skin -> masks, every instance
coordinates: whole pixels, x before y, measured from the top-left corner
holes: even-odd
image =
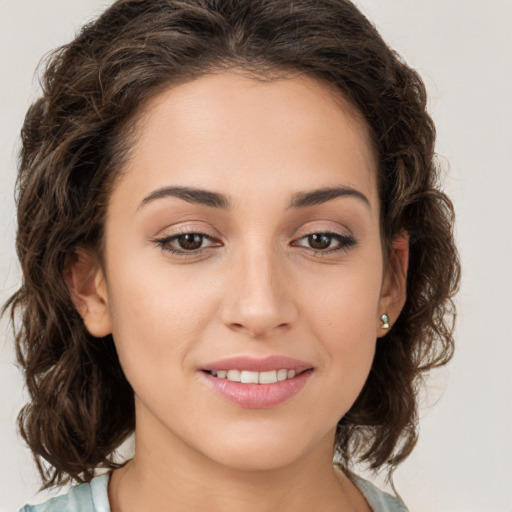
[[[147,107],[138,122],[139,133],[128,162],[110,198],[106,219],[103,267],[96,255],[82,248],[67,275],[68,287],[89,331],[97,337],[112,333],[123,369],[136,394],[136,453],[134,459],[111,477],[109,492],[112,511],[158,510],[369,511],[368,505],[350,480],[331,466],[336,424],[358,397],[370,370],[377,340],[384,335],[379,318],[386,311],[394,322],[404,304],[404,273],[393,272],[393,266],[407,268],[407,240],[404,236],[394,239],[394,257],[384,258],[379,227],[379,204],[376,181],[377,166],[365,125],[353,108],[324,84],[305,76],[262,83],[228,72],[206,76],[161,93]],[[314,369],[305,387],[287,402],[268,409],[246,409],[224,400],[205,385],[200,369],[218,359],[241,355],[261,358],[270,355],[283,355],[308,362]],[[231,207],[222,208],[193,203],[174,196],[146,199],[164,187],[193,187],[224,195]],[[309,206],[289,207],[296,194],[341,186],[357,192]],[[168,240],[183,231],[208,235],[199,239],[201,249],[173,255],[167,249],[180,249],[179,240]],[[327,238],[327,248],[313,249],[309,235],[329,232],[342,236]]]

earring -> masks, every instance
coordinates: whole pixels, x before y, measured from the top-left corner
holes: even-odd
[[[386,314],[384,314],[380,316],[380,321],[381,319],[382,323],[380,326],[381,329],[389,329],[390,327],[390,320],[388,315]]]

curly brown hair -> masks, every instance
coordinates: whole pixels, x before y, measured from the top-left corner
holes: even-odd
[[[331,85],[361,113],[368,125],[379,163],[382,236],[388,251],[392,237],[405,230],[411,238],[406,305],[384,342],[378,343],[372,369],[362,392],[348,413],[338,423],[335,450],[345,468],[360,460],[374,469],[396,467],[411,451],[417,439],[417,393],[424,373],[447,362],[452,357],[454,308],[452,298],[458,286],[460,270],[453,234],[453,207],[439,185],[439,171],[434,152],[435,128],[426,110],[426,91],[420,76],[384,43],[374,26],[347,0],[118,0],[95,21],[85,26],[74,40],[49,56],[42,82],[43,95],[29,108],[23,128],[18,183],[18,222],[17,249],[23,272],[23,284],[3,308],[10,309],[15,332],[18,359],[24,371],[31,400],[19,414],[19,427],[36,460],[46,488],[69,480],[90,481],[97,467],[118,468],[113,452],[134,429],[134,393],[124,376],[110,335],[99,340],[89,334],[73,305],[63,276],[66,261],[78,246],[93,247],[101,254],[103,225],[109,194],[128,154],[137,112],[164,88],[219,70],[242,69],[255,79],[271,80],[289,71],[305,73]]]

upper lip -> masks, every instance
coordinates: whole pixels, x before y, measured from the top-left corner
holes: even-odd
[[[215,371],[233,369],[260,372],[281,369],[295,370],[297,373],[312,368],[312,365],[306,362],[280,355],[274,355],[263,358],[258,358],[246,356],[239,356],[222,359],[209,364],[201,368],[203,371]]]

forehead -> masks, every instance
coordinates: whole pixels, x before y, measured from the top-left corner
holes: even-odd
[[[140,191],[154,189],[169,181],[173,184],[223,190],[227,195],[241,193],[249,185],[254,192],[259,186],[287,191],[295,182],[298,190],[326,186],[348,185],[364,189],[366,195],[376,195],[376,161],[366,123],[356,109],[331,86],[311,77],[304,75],[267,81],[255,80],[233,72],[223,72],[204,76],[164,91],[147,104],[137,121],[135,142],[123,174]]]

